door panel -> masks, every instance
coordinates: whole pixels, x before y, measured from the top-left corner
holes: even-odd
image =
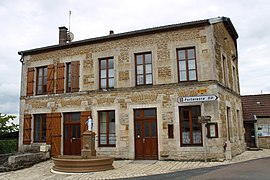
[[[80,131],[81,125],[79,124],[65,124],[64,141],[64,154],[67,155],[80,155],[81,153],[81,136]]]
[[[139,110],[134,110],[135,118],[134,122],[135,128],[135,158],[138,159],[158,159],[158,145],[157,132],[156,113],[155,109],[143,109]]]
[[[61,113],[54,113],[53,115],[52,113],[51,126],[51,156],[60,155],[61,153]]]
[[[66,113],[64,116],[65,120],[64,118],[65,125],[64,123],[64,155],[81,155],[81,130],[80,113]]]
[[[136,122],[135,123],[135,127],[136,125],[135,130],[136,128],[135,133],[135,146],[136,146],[135,150],[135,154],[136,154],[138,159],[143,159],[143,144],[142,131],[141,127],[142,129],[142,122],[138,121]]]

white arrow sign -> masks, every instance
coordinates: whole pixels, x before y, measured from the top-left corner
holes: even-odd
[[[212,101],[216,100],[218,97],[215,95],[206,95],[202,96],[193,96],[179,97],[178,96],[177,101],[178,103],[182,103],[197,102]]]

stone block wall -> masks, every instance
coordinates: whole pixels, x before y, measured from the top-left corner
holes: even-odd
[[[74,112],[91,111],[94,121],[94,130],[97,131],[97,111],[104,110],[116,110],[116,131],[117,141],[116,147],[112,148],[97,147],[97,154],[108,155],[125,159],[134,159],[134,117],[133,110],[137,108],[157,108],[158,138],[159,159],[194,160],[204,160],[203,147],[181,147],[180,140],[179,106],[200,105],[205,115],[211,115],[213,122],[218,123],[218,138],[207,139],[207,155],[210,160],[221,160],[225,159],[224,150],[224,143],[227,139],[227,132],[231,133],[231,151],[233,156],[242,152],[244,145],[243,139],[243,125],[238,122],[240,117],[236,116],[236,109],[239,110],[239,114],[242,118],[241,102],[238,93],[233,91],[232,71],[228,68],[228,87],[222,86],[223,78],[221,59],[222,53],[229,57],[236,52],[233,41],[221,22],[210,26],[205,26],[137,36],[69,48],[25,56],[22,74],[22,79],[20,115],[20,131],[22,135],[23,114],[35,114],[55,112]],[[75,93],[68,93],[26,97],[27,67],[38,67],[50,64],[64,63],[71,61],[80,61],[80,91]],[[178,83],[177,54],[177,48],[195,47],[198,78],[197,82]],[[135,87],[135,53],[152,52],[153,86]],[[99,58],[114,57],[115,88],[104,91],[99,89]],[[183,96],[196,96],[199,95],[218,95],[218,100],[214,102],[185,104],[177,102],[177,98]],[[231,107],[232,113],[230,125],[231,129],[227,131],[226,107]],[[174,139],[168,139],[168,124],[172,124],[174,128]],[[237,63],[228,58],[228,67],[232,66],[233,62],[237,68]],[[224,34],[227,38],[227,44],[224,40]],[[19,145],[22,146],[22,138]]]

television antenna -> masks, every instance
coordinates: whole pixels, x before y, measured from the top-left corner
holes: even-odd
[[[70,26],[71,15],[71,11],[69,11],[69,27],[67,35],[67,41],[70,42],[74,39],[74,34],[69,30],[71,29]]]

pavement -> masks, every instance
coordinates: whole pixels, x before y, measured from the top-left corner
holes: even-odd
[[[258,151],[246,151],[230,160],[222,162],[201,162],[197,161],[193,162],[189,161],[164,161],[134,160],[118,160],[114,161],[113,165],[115,169],[106,171],[87,173],[64,173],[54,172],[51,170],[54,164],[52,160],[45,161],[37,164],[31,167],[15,171],[0,173],[0,180],[32,180],[36,179],[45,180],[58,180],[62,179],[69,180],[78,179],[82,180],[87,179],[93,179],[97,180],[104,179],[116,179],[136,177],[146,176],[153,175],[169,173],[186,170],[224,165],[247,161],[261,158],[270,157],[270,149],[265,149]]]

